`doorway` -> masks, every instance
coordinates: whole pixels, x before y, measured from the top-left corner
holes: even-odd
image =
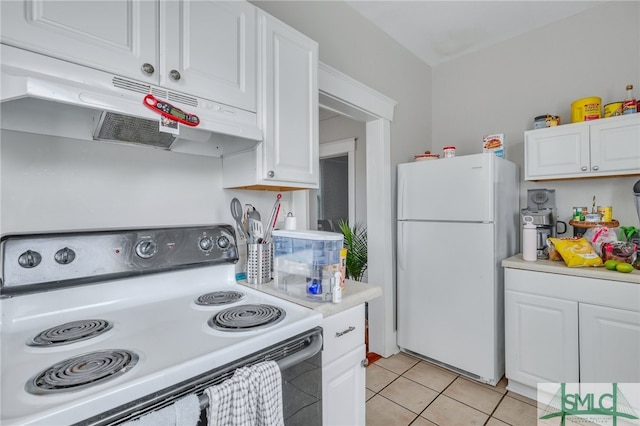
[[[318,230],[332,232],[339,232],[341,222],[347,222],[349,218],[349,208],[348,185],[346,185],[348,178],[348,155],[341,155],[341,156],[322,158],[320,160],[320,186],[317,192],[317,198]]]
[[[366,221],[368,229],[377,230],[368,234],[368,248],[369,260],[368,277],[382,287],[383,296],[369,302],[370,350],[386,357],[398,352],[395,335],[395,236],[394,223],[395,215],[393,198],[394,194],[395,178],[391,165],[391,136],[390,125],[393,118],[396,102],[342,73],[322,63],[319,63],[319,101],[322,108],[365,124],[366,170],[375,171],[366,174]],[[306,198],[302,194],[299,199],[303,205],[309,205],[308,192]]]
[[[339,226],[340,220],[345,220],[351,224],[355,222],[357,206],[356,201],[356,157],[355,153],[357,137],[320,143],[320,188],[316,191],[310,191],[309,198],[309,206],[310,222],[319,230],[333,232],[340,232]],[[365,192],[366,188],[362,187],[360,191]],[[366,210],[361,213],[366,214]]]

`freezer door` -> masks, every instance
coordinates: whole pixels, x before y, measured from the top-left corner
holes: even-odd
[[[397,342],[400,347],[472,374],[488,383],[493,383],[501,378],[504,371],[504,334],[502,281],[497,273],[499,266],[494,254],[494,224],[414,222],[398,222],[397,282]]]
[[[398,220],[428,220],[490,222],[494,220],[494,169],[497,157],[492,154],[479,154],[452,158],[400,164],[398,168]]]

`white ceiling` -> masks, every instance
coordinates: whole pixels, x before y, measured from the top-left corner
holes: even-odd
[[[442,1],[423,0],[415,1],[375,1],[345,0],[349,5],[426,63],[432,67],[455,58],[487,47],[577,14],[608,1],[539,1],[535,0],[523,1],[506,0],[500,1],[460,1],[456,0]]]

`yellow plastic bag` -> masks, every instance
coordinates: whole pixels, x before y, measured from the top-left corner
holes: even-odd
[[[549,238],[548,240],[552,243],[556,250],[562,257],[565,263],[569,267],[596,266],[602,266],[603,262],[600,256],[595,251],[589,242],[585,238],[581,238],[574,240],[555,238]]]

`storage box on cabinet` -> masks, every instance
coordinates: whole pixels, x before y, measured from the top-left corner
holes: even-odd
[[[640,174],[640,114],[627,115],[527,131],[525,133],[525,181],[613,176]]]

